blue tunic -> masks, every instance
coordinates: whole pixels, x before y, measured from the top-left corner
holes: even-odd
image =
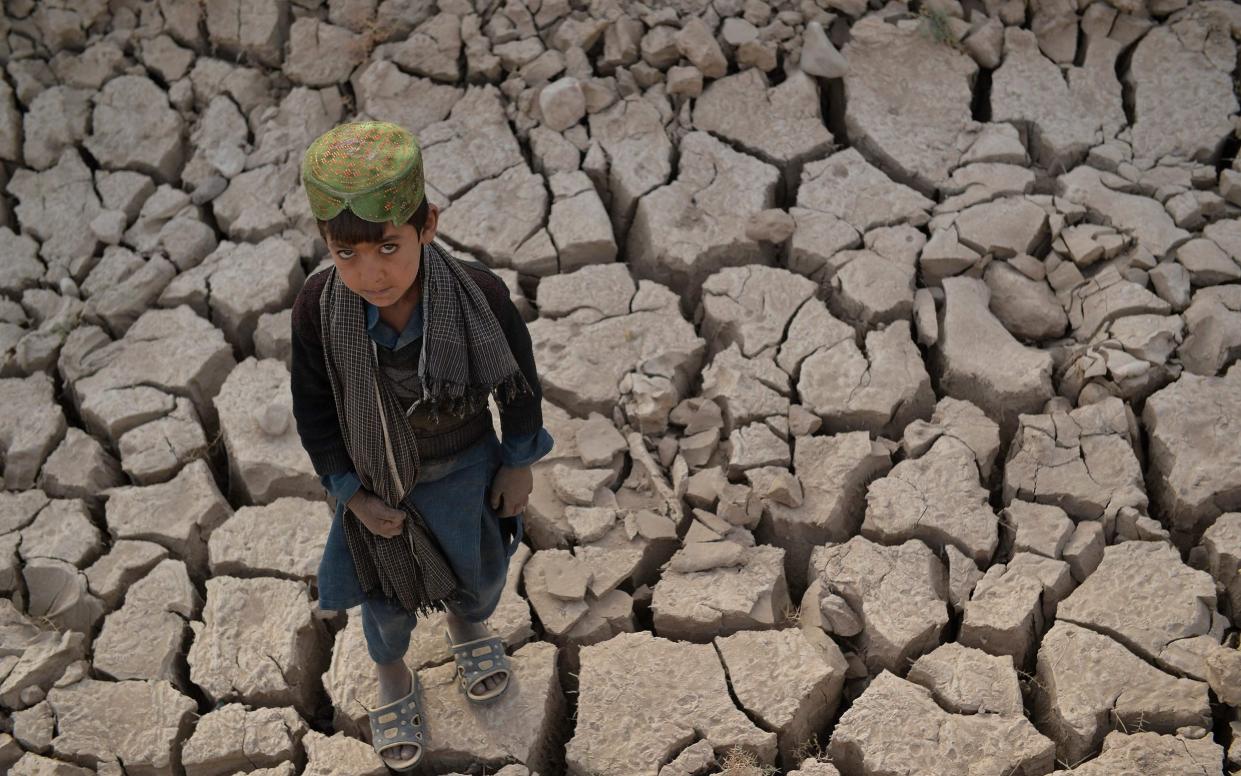
[[[532,434],[506,435],[501,442],[493,431],[460,453],[422,465],[418,481],[405,500],[419,510],[461,583],[456,608],[459,612],[494,608],[506,576],[507,562],[524,532],[522,515],[503,519],[490,507],[488,494],[492,480],[501,465],[513,467],[528,465],[548,454],[555,442],[544,427]],[[327,610],[343,610],[361,604],[365,598],[344,535],[343,518],[346,504],[362,484],[353,470],[323,476],[320,481],[338,502],[318,571],[319,606]],[[365,302],[368,335],[380,346],[394,350],[421,336],[422,318],[419,303],[400,335],[381,321],[376,307]]]

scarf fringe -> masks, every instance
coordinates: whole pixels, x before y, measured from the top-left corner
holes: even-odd
[[[494,395],[500,405],[510,403],[521,395],[533,393],[528,381],[522,371],[515,371],[485,391],[473,386],[467,386],[459,382],[444,380],[430,380],[431,384],[423,387],[423,395],[411,405],[410,410],[425,407],[432,422],[438,423],[441,413],[460,417],[478,412],[486,407],[488,395]]]

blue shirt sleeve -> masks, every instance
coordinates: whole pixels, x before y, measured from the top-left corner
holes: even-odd
[[[339,504],[347,504],[361,486],[360,478],[352,471],[321,476],[320,480],[324,487]]]
[[[522,434],[504,434],[501,444],[501,456],[503,465],[510,468],[528,466],[545,456],[554,447],[554,439],[544,427],[540,427],[537,432]]]

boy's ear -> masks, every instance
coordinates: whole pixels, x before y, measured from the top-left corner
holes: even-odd
[[[428,211],[424,227],[421,232],[420,237],[420,242],[425,245],[430,243],[436,235],[438,223],[438,207],[433,204],[428,203]]]

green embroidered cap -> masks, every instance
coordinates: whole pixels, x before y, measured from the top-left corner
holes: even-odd
[[[371,222],[404,224],[417,209],[424,198],[424,178],[420,148],[417,139],[407,130],[392,122],[367,121],[342,124],[323,134],[310,145],[302,161],[302,179],[313,215],[320,221],[330,220],[347,207],[358,217]]]

